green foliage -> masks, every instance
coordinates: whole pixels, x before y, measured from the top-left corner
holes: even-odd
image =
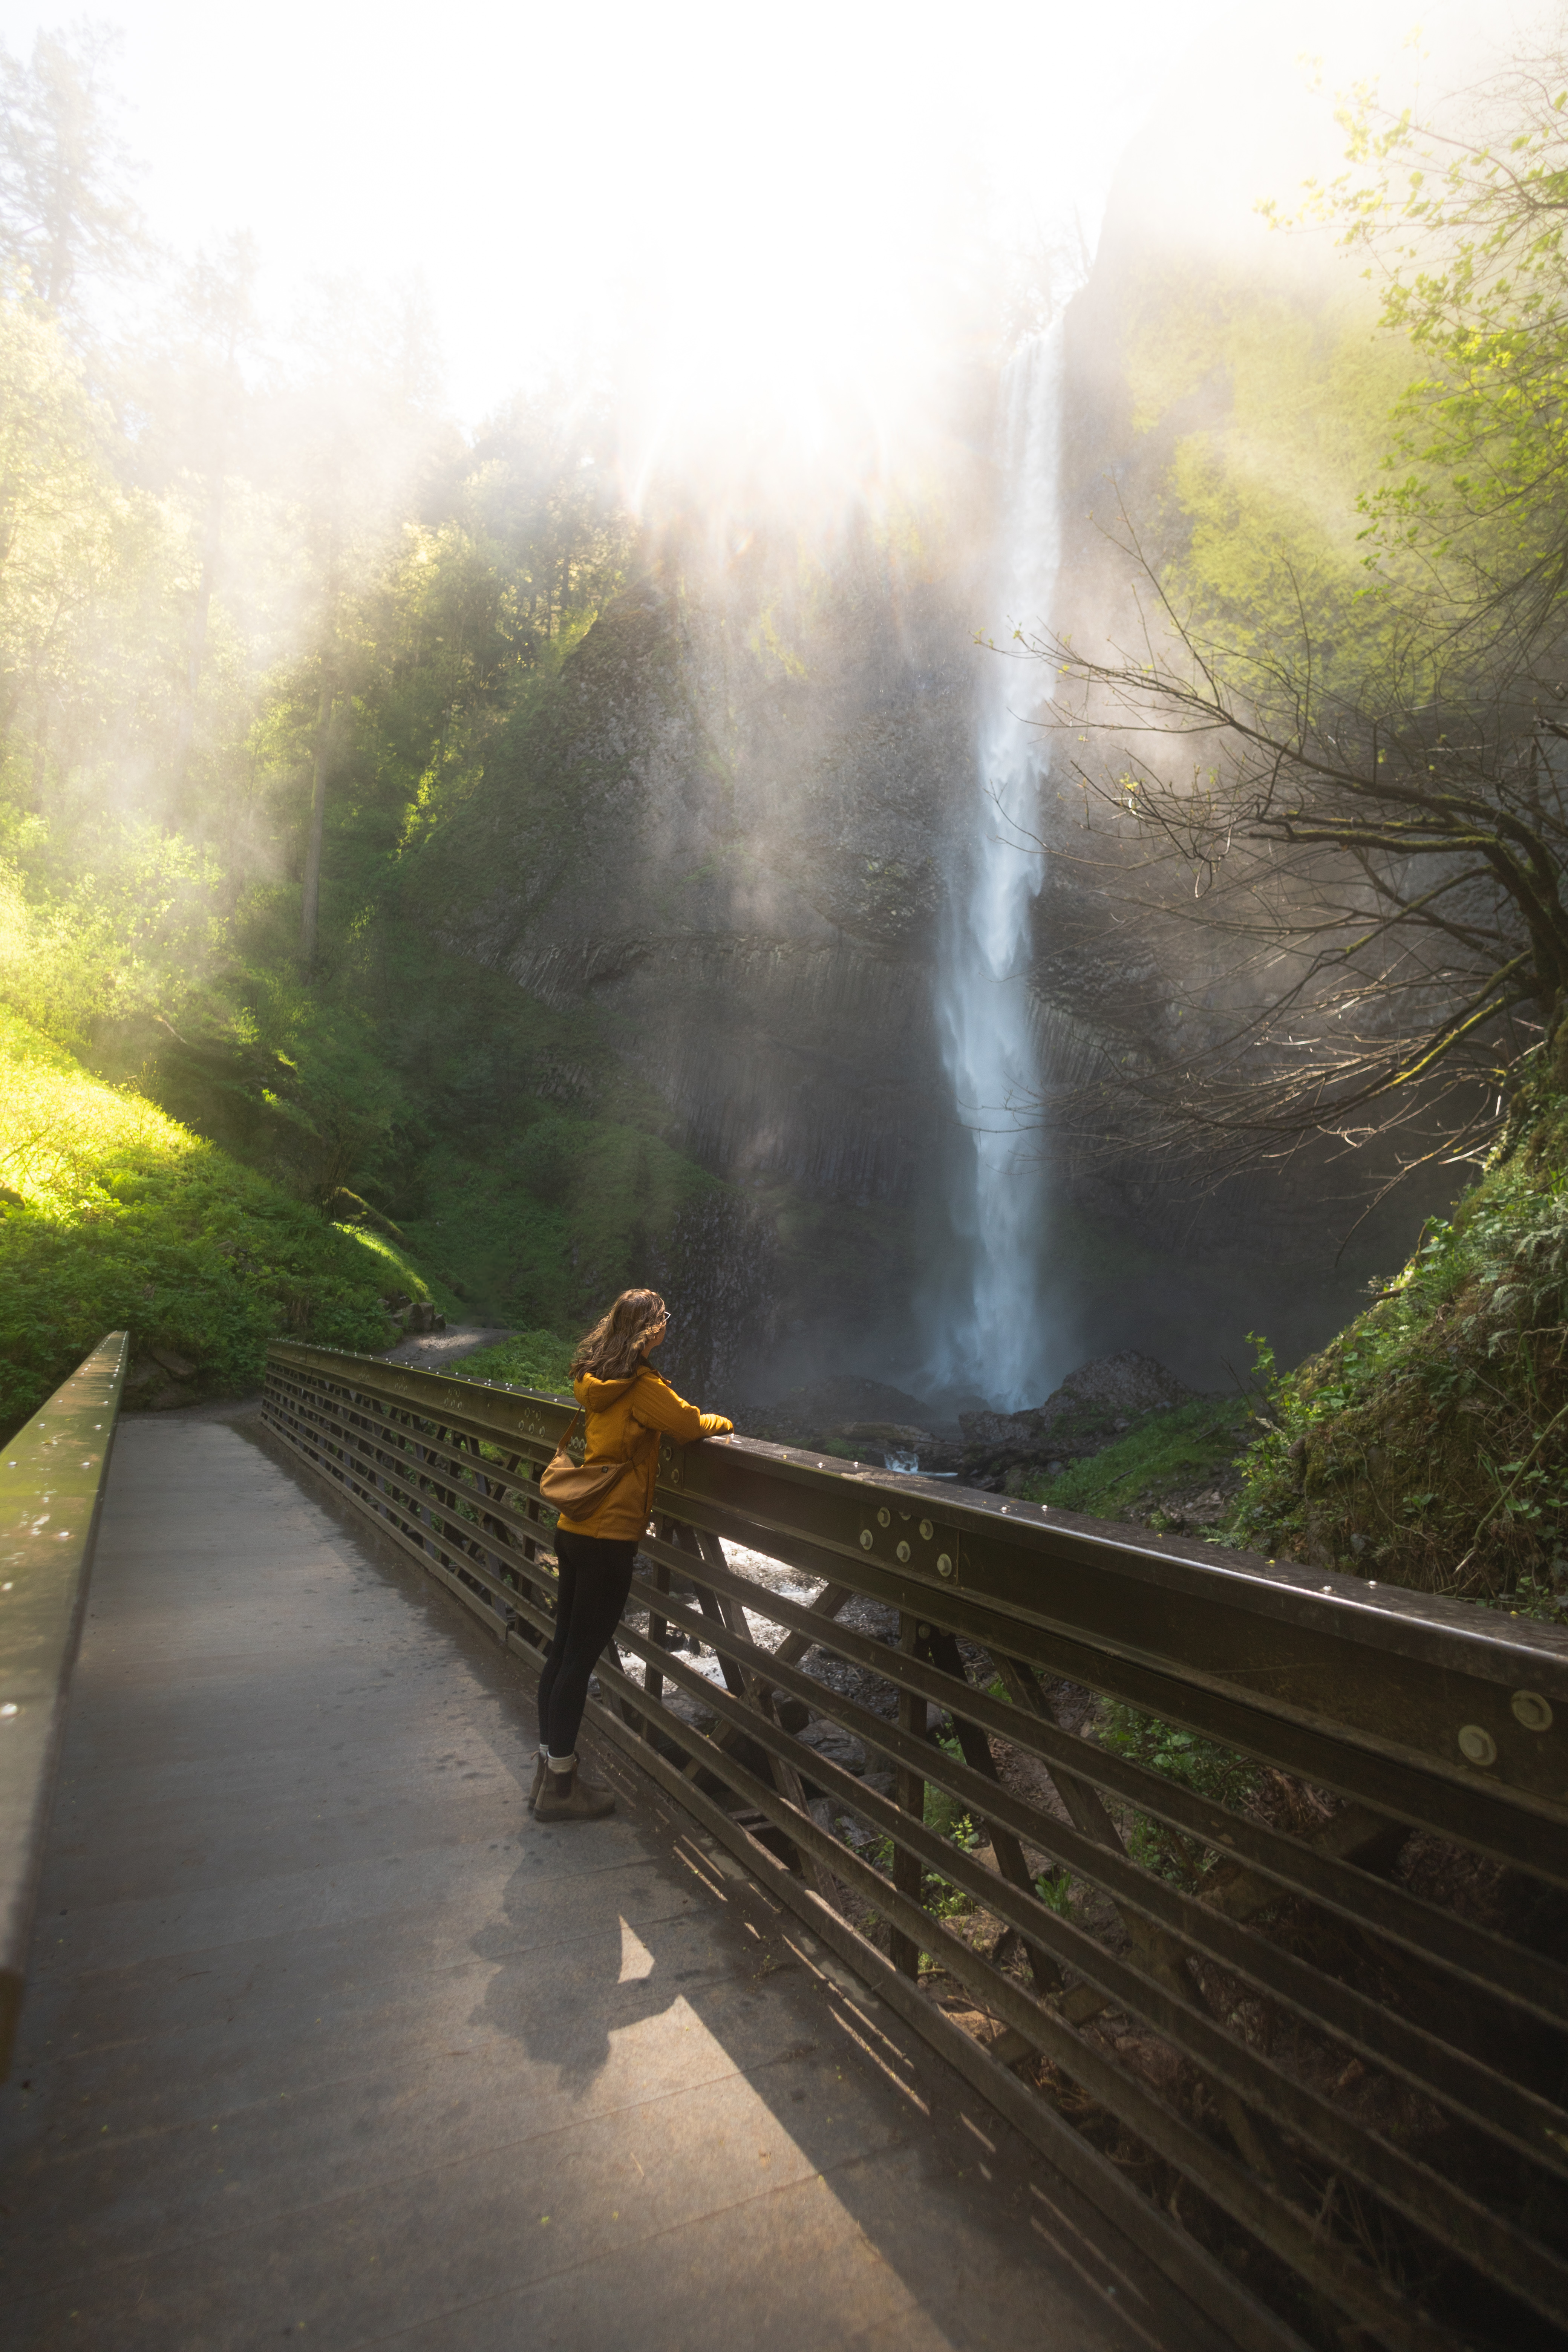
[[[1258,1356],[1272,1428],[1251,1448],[1236,1532],[1274,1554],[1482,1600],[1534,1616],[1556,1613],[1568,1580],[1568,1377],[1563,1360],[1568,1336],[1568,1105],[1537,1055],[1501,1142],[1449,1222],[1431,1221],[1406,1265],[1330,1347],[1289,1375],[1279,1375],[1266,1346]]]
[[[576,1339],[619,1290],[654,1274],[654,1255],[686,1203],[721,1189],[711,1178],[646,1129],[605,1118],[561,1118],[559,1129],[571,1176],[553,1199],[542,1202],[501,1150],[491,1159],[481,1140],[432,1144],[421,1161],[430,1212],[399,1218],[403,1229],[424,1259],[464,1294],[487,1302],[505,1320]]]
[[[382,1296],[390,1299],[405,1293],[410,1299],[423,1302],[433,1301],[446,1312],[452,1313],[457,1302],[438,1286],[428,1283],[404,1248],[385,1235],[365,1225],[344,1223],[336,1224],[333,1229],[350,1233],[357,1244],[376,1263]]]
[[[1098,1517],[1116,1517],[1152,1488],[1157,1491],[1192,1485],[1229,1469],[1249,1435],[1249,1410],[1245,1400],[1203,1398],[1176,1408],[1142,1416],[1125,1435],[1085,1461],[1072,1464],[1055,1478],[1037,1477],[1024,1487],[1024,1498]]]
[[[0,1182],[8,1197],[0,1218],[0,1428],[18,1426],[110,1328],[131,1331],[144,1380],[181,1396],[242,1391],[258,1385],[268,1339],[291,1335],[360,1351],[386,1346],[394,1336],[380,1300],[393,1286],[412,1288],[418,1279],[404,1256],[378,1240],[336,1226],[131,1093],[107,1087],[15,1015],[0,1012]]]
[[[182,535],[174,520],[154,500],[120,478],[114,460],[121,445],[109,403],[88,387],[85,369],[54,320],[26,296],[26,283],[0,271],[0,699],[6,721],[0,755],[0,797],[26,801],[66,749],[79,775],[101,776],[113,761],[142,743],[163,684],[150,674],[149,658],[175,618]]]
[[[1163,586],[1209,642],[1223,646],[1227,660],[1262,656],[1306,634],[1318,652],[1319,691],[1358,679],[1382,647],[1386,617],[1368,595],[1361,499],[1388,448],[1392,416],[1417,366],[1405,337],[1381,330],[1374,304],[1360,287],[1326,298],[1319,286],[1292,290],[1210,269],[1163,274],[1144,289],[1127,362],[1136,426],[1159,452],[1163,477],[1146,515]]]
[[[1061,1917],[1070,1918],[1073,1912],[1071,1874],[1064,1865],[1040,1874],[1035,1880],[1035,1891],[1045,1904]]]
[[[927,1780],[923,1790],[923,1826],[957,1845],[970,1850],[984,1843],[984,1832],[958,1801],[936,1784]],[[945,1919],[964,1916],[974,1910],[973,1897],[928,1871],[923,1881],[925,1907],[936,1917]],[[940,1735],[934,1744],[954,1760],[963,1761],[963,1749],[955,1736]]]
[[[509,1339],[463,1358],[456,1369],[459,1377],[501,1382],[558,1397],[571,1394],[571,1360],[574,1344],[544,1330],[513,1333]]]
[[[529,1193],[547,1206],[560,1206],[572,1192],[577,1159],[570,1123],[558,1117],[547,1117],[525,1131],[516,1149],[514,1162],[518,1178]]]
[[[1380,558],[1416,546],[1432,562],[1458,561],[1488,594],[1534,582],[1552,598],[1558,589],[1568,504],[1568,256],[1563,229],[1568,192],[1568,119],[1564,115],[1564,63],[1560,54],[1471,97],[1464,122],[1433,124],[1380,116],[1373,93],[1360,89],[1340,110],[1350,168],[1315,200],[1314,215],[1339,226],[1343,246],[1365,258],[1381,291],[1383,320],[1425,364],[1401,396],[1383,484],[1363,501]]]
[[[179,1017],[196,1000],[220,933],[221,874],[215,858],[186,839],[145,824],[104,824],[90,846],[37,815],[23,817],[0,802],[0,999],[49,1036],[79,1052],[91,1050],[94,1041],[154,1013]]]
[[[679,1276],[721,1189],[679,1149],[668,1116],[597,1013],[563,1013],[439,947],[444,880],[494,889],[493,836],[465,823],[489,768],[522,812],[540,803],[542,853],[575,839],[574,772],[531,799],[531,760],[576,743],[583,702],[609,705],[629,640],[657,667],[667,635],[642,598],[623,599],[625,628],[595,631],[628,576],[636,534],[616,497],[602,402],[577,384],[523,401],[466,437],[441,414],[418,316],[343,289],[262,366],[251,295],[258,257],[241,238],[171,286],[155,331],[84,362],[59,323],[68,270],[52,294],[5,266],[35,259],[32,229],[0,205],[0,999],[106,1079],[42,1214],[56,1238],[24,1240],[22,1213],[6,1220],[15,1316],[42,1332],[53,1310],[37,1285],[65,1281],[86,1319],[112,1313],[194,1364],[196,1385],[250,1384],[259,1334],[279,1327],[377,1345],[376,1285],[521,1324],[524,1373],[563,1378],[560,1351],[628,1280]],[[230,1332],[190,1266],[176,1281],[168,1249],[222,1171],[253,1171],[287,1251],[228,1250]],[[109,1213],[93,1157],[113,1134],[137,1151],[138,1214]],[[323,792],[319,925],[302,958],[302,887],[318,782]],[[79,1244],[67,1197],[93,1201],[91,1261]],[[332,1266],[366,1307],[330,1311]],[[12,93],[45,87],[6,62]],[[58,1351],[29,1340],[42,1379]]]
[[[1101,1704],[1098,1737],[1102,1746],[1211,1801],[1237,1811],[1244,1808],[1258,1789],[1259,1769],[1243,1758],[1198,1735],[1173,1727],[1115,1700]],[[1189,1887],[1196,1885],[1212,1864],[1212,1857],[1169,1826],[1135,1811],[1125,1827],[1128,1853],[1146,1867]]]

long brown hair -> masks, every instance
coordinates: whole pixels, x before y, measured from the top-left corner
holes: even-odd
[[[571,1367],[573,1377],[586,1373],[603,1380],[629,1379],[640,1367],[643,1349],[649,1333],[667,1318],[665,1301],[656,1293],[644,1287],[623,1291],[609,1309],[576,1346]]]

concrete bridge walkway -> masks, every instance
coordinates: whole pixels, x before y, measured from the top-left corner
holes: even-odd
[[[1191,2342],[1155,2288],[1093,2250],[1050,2173],[938,2059],[612,1757],[596,1759],[624,1794],[614,1822],[548,1831],[523,1811],[534,1741],[531,1677],[445,1594],[274,1459],[245,1413],[124,1421],[117,1436],[16,2070],[0,2100],[0,2340],[9,2352],[226,2352],[292,2341],[327,2352],[393,2343],[410,2351],[805,2352],[835,2347],[1121,2352]]]

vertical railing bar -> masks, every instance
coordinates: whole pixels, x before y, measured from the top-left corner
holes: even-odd
[[[984,1816],[982,1824],[989,1837],[1001,1875],[1032,1893],[1036,1883],[1020,1841],[1014,1832],[992,1818]],[[966,1763],[999,1785],[1000,1776],[986,1732],[954,1709],[950,1710],[955,1734]],[[931,1665],[963,1684],[968,1682],[956,1637],[946,1629],[932,1629],[928,1640]],[[1060,1993],[1066,1987],[1059,1967],[1034,1942],[1021,1937],[1034,1982],[1042,1993]]]
[[[895,1845],[892,1881],[898,1892],[923,1908],[923,1864],[920,1856],[902,1845]],[[900,1760],[895,1767],[896,1801],[900,1809],[924,1822],[925,1780]],[[923,1738],[927,1729],[927,1702],[921,1695],[900,1685],[897,1701],[899,1727],[916,1738]],[[889,1927],[890,1957],[900,1974],[918,1980],[920,1947],[911,1937],[896,1927]],[[917,1656],[930,1632],[912,1613],[900,1612],[900,1650]]]
[[[699,1593],[705,1606],[709,1601],[732,1639],[743,1643],[751,1657],[742,1668],[742,1691],[752,1706],[770,1722],[777,1722],[773,1692],[764,1678],[767,1654],[757,1643],[742,1604],[735,1595],[701,1587]],[[768,1749],[770,1772],[782,1796],[800,1811],[810,1814],[800,1772],[792,1760]],[[814,1853],[795,1848],[802,1867],[828,1907],[838,1908],[841,1895],[832,1874]],[[706,1565],[727,1572],[728,1564],[719,1538],[694,1528],[696,1549]]]

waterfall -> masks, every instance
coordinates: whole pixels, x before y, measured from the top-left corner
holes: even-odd
[[[1047,1200],[1036,1117],[1037,1070],[1027,971],[1033,905],[1044,880],[1044,857],[1020,845],[1038,832],[1039,784],[1048,763],[1048,744],[1030,720],[1043,698],[1041,678],[1028,664],[985,656],[979,684],[973,798],[966,857],[949,891],[935,1005],[944,1066],[966,1137],[950,1200],[957,1260],[929,1369],[933,1383],[979,1390],[999,1409],[1014,1410],[1042,1399],[1051,1353],[1041,1292]],[[997,427],[1002,502],[993,568],[991,632],[999,646],[1011,646],[1017,626],[1029,635],[1050,618],[1061,543],[1059,500],[1062,332],[1059,322],[1020,345],[1002,378]]]

